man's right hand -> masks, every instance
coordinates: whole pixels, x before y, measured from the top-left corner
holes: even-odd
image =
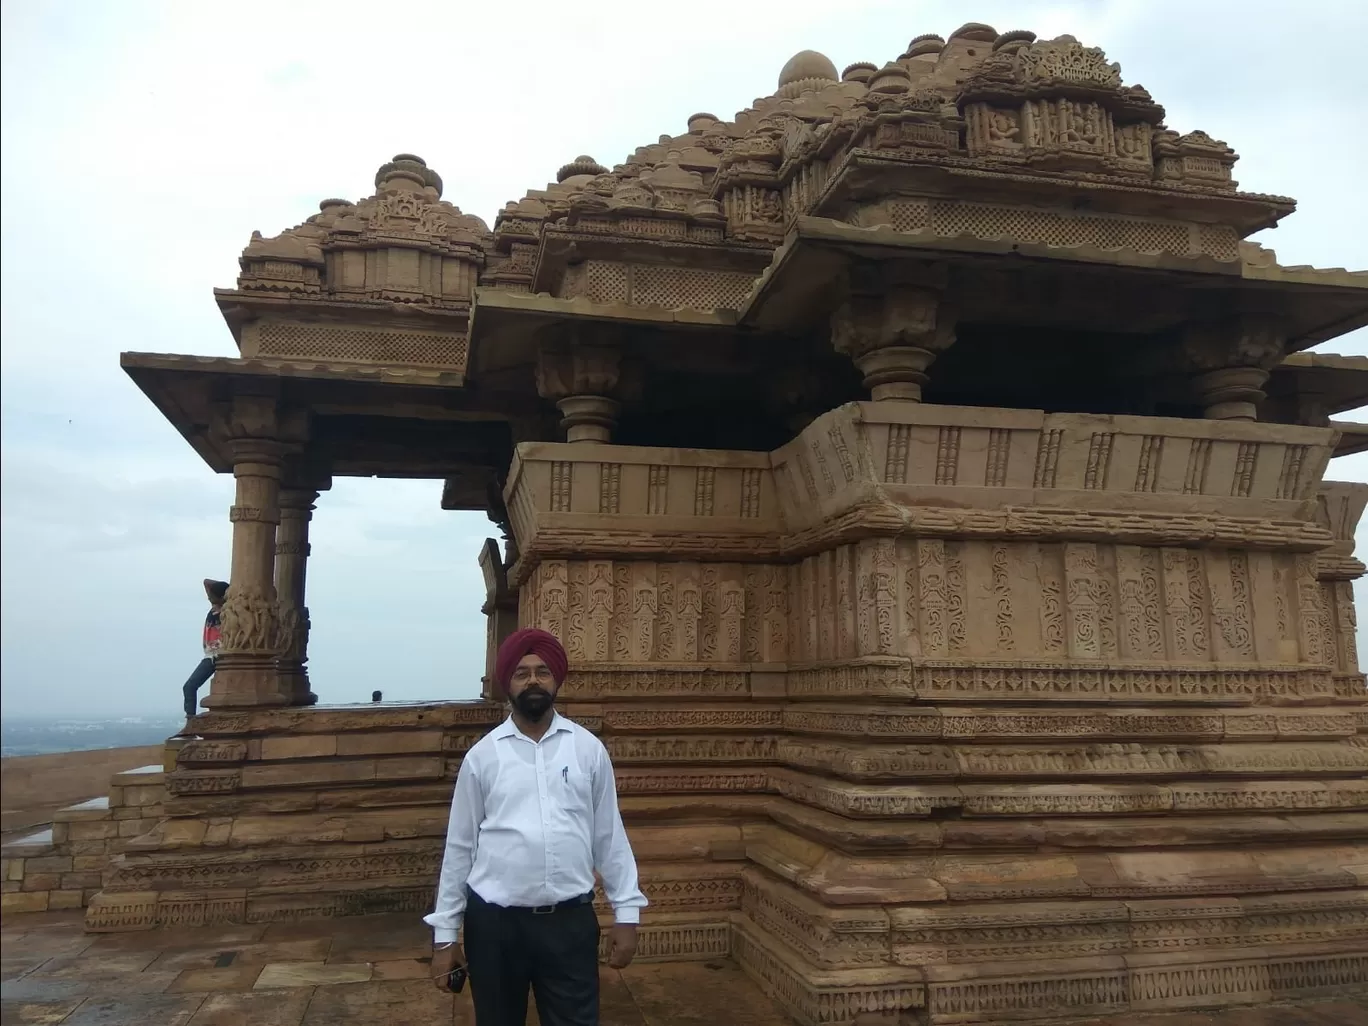
[[[458,944],[452,944],[446,947],[434,948],[431,964],[431,974],[438,989],[444,992],[448,992],[446,979],[451,970],[457,967],[466,965],[466,959],[462,946]]]

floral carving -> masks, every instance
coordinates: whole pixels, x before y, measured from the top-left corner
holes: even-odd
[[[1190,550],[1187,554],[1187,566],[1188,586],[1191,602],[1192,619],[1190,640],[1193,652],[1198,655],[1205,654],[1208,650],[1206,589],[1204,579],[1204,564],[1201,554]]]
[[[1045,653],[1061,653],[1065,646],[1064,620],[1062,606],[1062,586],[1055,563],[1053,551],[1042,545],[1039,551],[1040,609],[1042,637]]]
[[[943,654],[948,650],[947,627],[947,588],[945,576],[945,554],[944,543],[938,540],[922,540],[917,543],[918,573],[918,593],[920,597],[921,635],[924,652],[929,655]]]

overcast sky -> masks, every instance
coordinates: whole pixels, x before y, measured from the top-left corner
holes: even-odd
[[[798,49],[822,49],[840,69],[857,60],[888,62],[924,31],[946,35],[969,17],[1050,37],[1068,31],[1120,61],[1126,81],[1147,86],[1180,132],[1200,128],[1236,147],[1241,188],[1296,196],[1300,211],[1260,240],[1288,263],[1368,268],[1368,228],[1361,177],[1368,157],[1361,121],[1368,4],[1317,2],[883,3],[735,0],[667,4],[371,3],[29,2],[3,4],[3,376],[2,712],[177,715],[180,685],[199,657],[203,577],[228,574],[232,479],[214,476],[117,366],[120,350],[236,355],[210,289],[234,284],[238,255],[255,228],[270,236],[314,213],[321,198],[368,196],[376,167],[397,152],[418,152],[444,177],[447,199],[491,222],[504,202],[553,179],[557,167],[584,152],[611,166],[700,110],[726,117],[773,90],[780,67]],[[393,698],[475,697],[483,664],[483,590],[475,556],[492,529],[481,513],[442,513],[439,482],[341,480],[318,503],[309,576],[313,686],[326,702],[365,701],[374,687]],[[1331,477],[1365,480],[1368,458],[1332,462]],[[1368,354],[1362,333],[1321,348]]]

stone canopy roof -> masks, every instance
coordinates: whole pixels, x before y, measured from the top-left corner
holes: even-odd
[[[1163,125],[1164,110],[1140,84],[1124,84],[1119,66],[1068,34],[1045,41],[1026,31],[999,32],[972,22],[949,34],[917,36],[897,59],[886,64],[856,63],[839,72],[825,55],[804,50],[784,65],[774,92],[727,120],[703,112],[689,118],[685,131],[639,148],[611,170],[585,155],[560,167],[555,181],[505,205],[491,227],[443,199],[441,177],[414,154],[400,154],[377,171],[374,196],[355,202],[328,198],[309,220],[270,239],[256,234],[242,255],[241,290],[307,293],[322,285],[326,251],[393,238],[466,263],[476,283],[516,291],[544,291],[531,247],[548,232],[597,232],[694,246],[773,247],[793,217],[818,211],[841,158],[858,153],[893,156],[954,171],[1129,193],[1170,209],[1180,200],[1206,200],[1210,228],[1203,252],[1218,259],[1238,260],[1237,240],[1294,210],[1291,198],[1239,193],[1231,173],[1238,156],[1228,145],[1199,130],[1181,134]],[[1117,231],[1116,249],[1135,242]]]
[[[563,164],[552,181],[505,205],[490,225],[443,198],[443,179],[418,156],[401,153],[378,168],[370,197],[322,200],[318,214],[271,238],[255,233],[241,256],[237,286],[215,293],[241,354],[232,360],[125,353],[123,366],[216,470],[230,465],[211,428],[226,397],[247,391],[277,394],[283,407],[310,410],[312,446],[336,472],[449,477],[475,467],[465,501],[483,502],[486,476],[508,466],[515,443],[557,436],[553,403],[570,383],[546,377],[542,363],[588,345],[609,349],[622,444],[770,449],[815,415],[865,394],[850,358],[834,349],[829,320],[859,275],[923,284],[941,296],[957,337],[927,385],[931,403],[1194,415],[1191,374],[1223,359],[1191,325],[1241,324],[1269,335],[1264,365],[1368,323],[1368,273],[1278,265],[1275,253],[1245,239],[1295,210],[1293,199],[1238,191],[1233,149],[1204,132],[1168,129],[1163,108],[1101,51],[1067,35],[1048,40],[971,22],[944,37],[917,36],[894,61],[837,68],[823,54],[804,50],[783,65],[774,91],[727,120],[702,112],[610,168],[585,155]],[[1358,384],[1352,369],[1290,366],[1275,371],[1263,416],[1319,425]]]

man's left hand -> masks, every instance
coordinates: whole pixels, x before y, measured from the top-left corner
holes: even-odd
[[[630,964],[636,952],[638,940],[637,924],[616,924],[611,928],[609,950],[607,963],[611,968],[622,969]]]

